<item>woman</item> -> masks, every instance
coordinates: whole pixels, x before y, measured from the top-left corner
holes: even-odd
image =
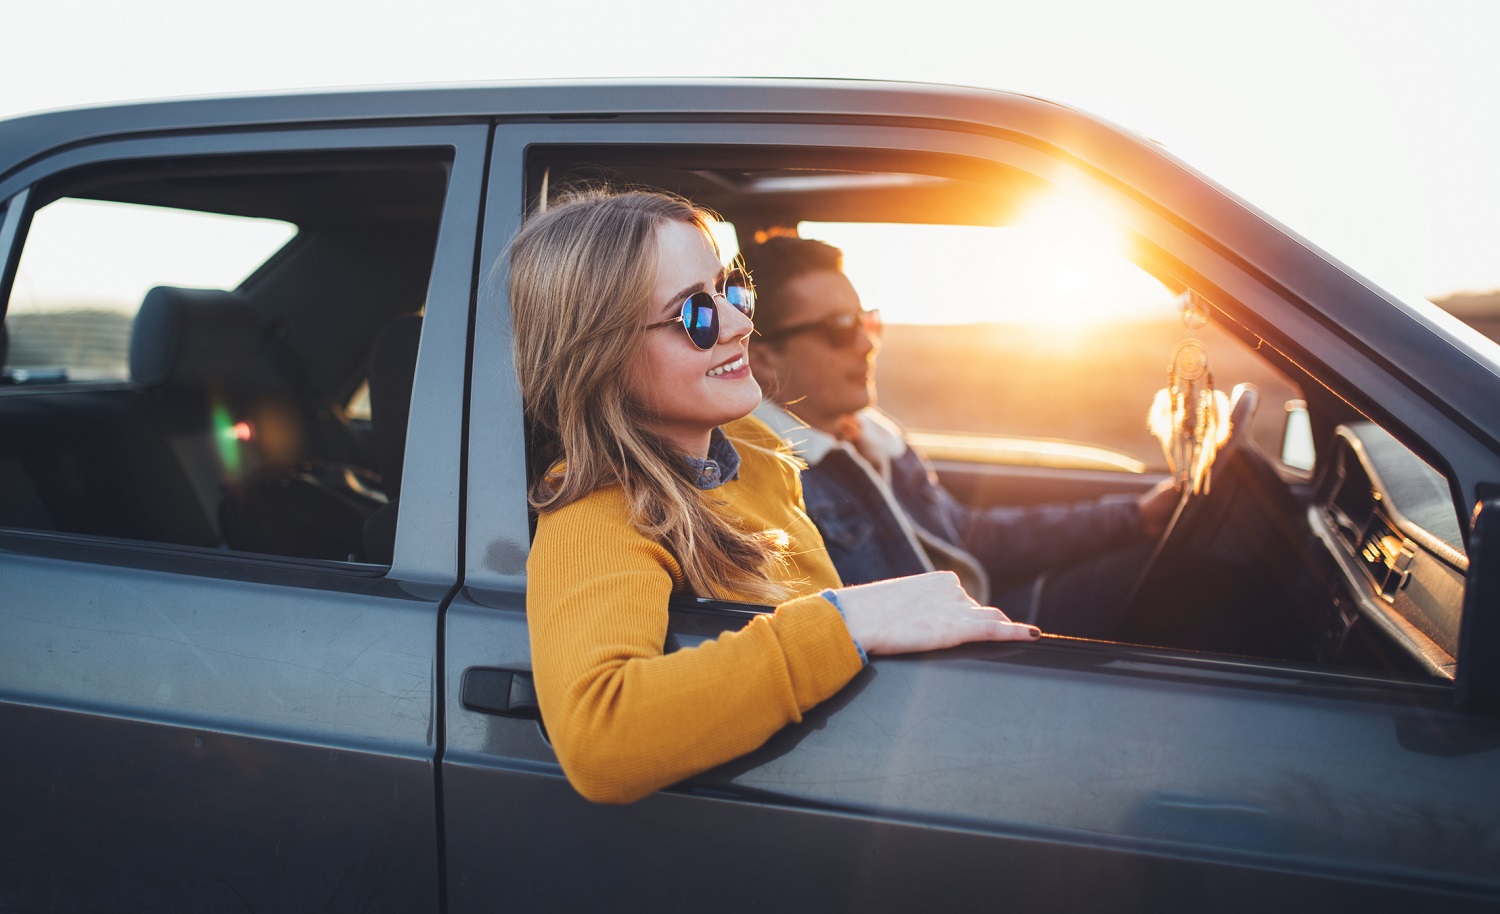
[[[934,573],[844,589],[802,505],[797,468],[768,428],[748,415],[762,398],[746,360],[754,295],[740,274],[725,271],[709,231],[710,216],[684,200],[660,194],[593,191],[555,205],[525,225],[511,248],[510,297],[523,396],[548,468],[529,493],[539,518],[528,566],[528,614],[538,700],[561,765],[579,793],[598,802],[627,802],[753,750],[775,732],[842,688],[861,668],[867,655],[929,650],[977,640],[1034,640],[1040,634],[970,600],[950,573]],[[669,597],[675,592],[778,605],[774,613],[697,647],[664,655]]]

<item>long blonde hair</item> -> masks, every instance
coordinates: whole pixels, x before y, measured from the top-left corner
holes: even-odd
[[[748,532],[713,507],[711,494],[698,490],[683,454],[647,427],[652,416],[627,394],[621,379],[641,351],[656,277],[658,228],[671,220],[697,226],[708,238],[712,215],[683,199],[658,192],[593,190],[577,192],[529,220],[511,244],[509,285],[518,374],[533,440],[534,478],[528,497],[538,513],[559,509],[599,489],[618,484],[625,492],[636,530],[666,546],[679,562],[690,590],[701,596],[723,597],[732,594],[772,603],[785,596],[787,588],[769,575],[773,566],[785,560],[774,534]]]

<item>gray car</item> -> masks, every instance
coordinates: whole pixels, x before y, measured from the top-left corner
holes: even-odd
[[[0,354],[0,910],[90,911],[891,910],[1494,910],[1500,903],[1500,470],[1500,349],[1426,303],[1398,300],[1144,139],[1062,105],[992,91],[879,83],[736,81],[513,85],[188,100],[46,113],[0,123]],[[1162,541],[1117,581],[1128,607],[1110,639],[1064,637],[875,660],[841,693],[750,755],[623,808],[588,804],[564,780],[531,693],[526,604],[528,438],[512,363],[503,252],[524,216],[575,185],[600,181],[668,188],[714,208],[737,238],[837,224],[1007,231],[1035,200],[1066,193],[1122,237],[1127,262],[1188,312],[1165,345],[1113,347],[1120,362],[1079,387],[1108,393],[1128,368],[1167,380],[1171,343],[1194,338],[1211,352],[1219,390],[1238,389],[1232,435]],[[1052,459],[1039,437],[992,424],[1025,454],[929,436],[946,486],[971,504],[1022,504],[1144,491],[1172,470],[1160,461]],[[965,367],[990,361],[975,330],[961,356],[928,358],[920,375],[970,415],[1011,396]],[[682,598],[673,605],[669,650],[736,628],[763,608]],[[1131,450],[1113,441],[1081,440],[1093,455]]]

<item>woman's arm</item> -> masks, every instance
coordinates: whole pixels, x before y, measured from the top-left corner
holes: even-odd
[[[816,595],[793,600],[744,627],[699,646],[664,655],[668,601],[679,570],[671,554],[630,527],[623,494],[605,490],[540,519],[528,566],[528,612],[536,684],[542,713],[563,769],[581,795],[598,802],[632,802],[655,790],[749,752],[847,683],[862,664],[842,616],[830,602]]]

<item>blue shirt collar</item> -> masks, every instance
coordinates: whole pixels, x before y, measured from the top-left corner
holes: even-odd
[[[695,474],[694,485],[701,490],[712,490],[737,477],[741,459],[733,444],[717,426],[711,434],[707,457],[702,459],[689,456],[684,458],[690,468]]]

